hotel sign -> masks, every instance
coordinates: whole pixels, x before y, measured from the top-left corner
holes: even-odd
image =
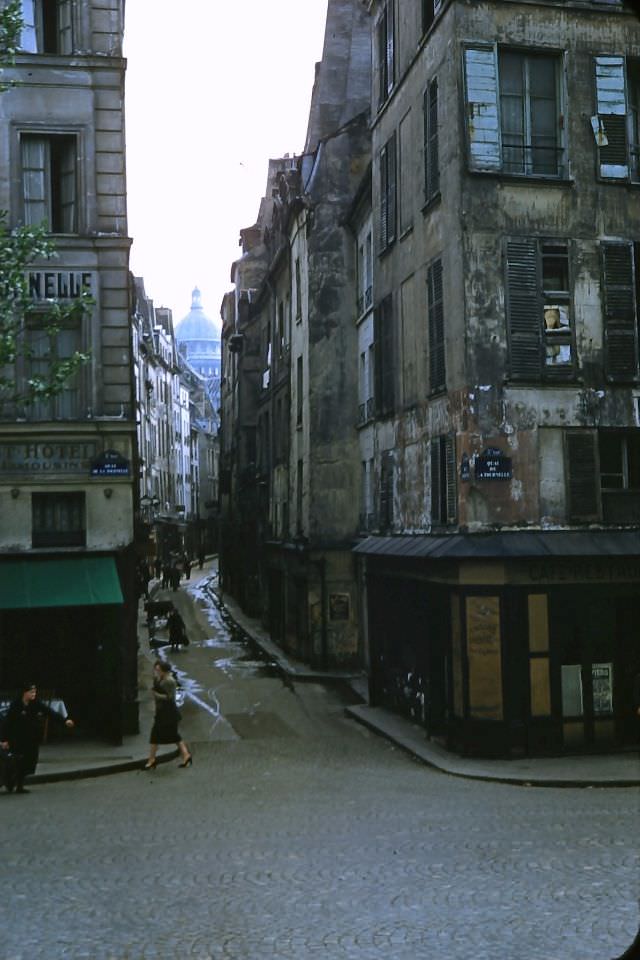
[[[63,270],[61,271],[29,271],[28,276],[28,289],[30,298],[36,301],[52,299],[71,300],[80,298],[83,293],[95,297],[97,292],[97,279],[95,273],[88,271]]]
[[[7,475],[37,476],[54,474],[75,475],[85,475],[89,473],[91,461],[96,457],[97,451],[96,441],[79,440],[77,441],[58,441],[7,443],[0,444],[0,474]]]

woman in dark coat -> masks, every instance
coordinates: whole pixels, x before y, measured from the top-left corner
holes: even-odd
[[[37,765],[44,721],[48,718],[69,728],[74,728],[74,723],[71,719],[63,717],[37,698],[36,684],[28,683],[23,686],[22,695],[11,703],[0,730],[0,746],[5,750],[9,750],[16,756],[15,780],[7,782],[7,788],[10,793],[15,785],[16,793],[27,793],[24,783],[25,777],[34,773]]]
[[[179,733],[178,728],[179,713],[176,704],[176,692],[177,684],[171,672],[170,664],[162,660],[156,660],[153,667],[154,677],[152,691],[155,702],[155,716],[150,735],[150,749],[148,761],[145,765],[145,769],[154,769],[157,764],[156,757],[158,745],[163,744],[176,743],[183,761],[178,765],[184,769],[192,764],[192,756],[188,746]]]

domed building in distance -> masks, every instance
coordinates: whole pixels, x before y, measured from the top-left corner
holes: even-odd
[[[179,351],[193,369],[199,373],[205,380],[214,382],[207,384],[211,392],[216,393],[216,387],[219,386],[221,371],[221,335],[217,325],[205,312],[202,305],[200,291],[197,287],[193,289],[191,309],[176,326],[175,334]]]

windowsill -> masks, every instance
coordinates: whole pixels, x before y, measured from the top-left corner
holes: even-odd
[[[391,251],[395,245],[396,240],[395,238],[389,242],[378,254],[378,259],[382,259],[389,255]]]
[[[412,222],[409,226],[407,226],[399,236],[398,240],[401,242],[409,236],[413,232],[414,226]]]
[[[479,170],[467,167],[467,172],[471,177],[489,178],[516,184],[531,185],[539,186],[541,184],[546,186],[565,187],[571,187],[575,186],[575,179],[572,177],[564,177],[547,175],[531,174],[517,174],[507,173],[500,170]]]
[[[441,200],[441,194],[439,190],[438,192],[431,197],[426,200],[421,209],[421,212],[425,215],[431,212],[434,208],[440,204]]]

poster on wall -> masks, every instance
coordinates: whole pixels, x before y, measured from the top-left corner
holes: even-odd
[[[610,663],[606,664],[592,664],[592,679],[593,707],[594,715],[605,715],[613,713],[613,682],[612,684],[613,665]]]
[[[503,719],[501,650],[500,611],[500,597],[482,596],[467,596],[466,601],[466,618],[467,652],[469,671],[469,707],[471,716],[484,719],[499,720]]]

